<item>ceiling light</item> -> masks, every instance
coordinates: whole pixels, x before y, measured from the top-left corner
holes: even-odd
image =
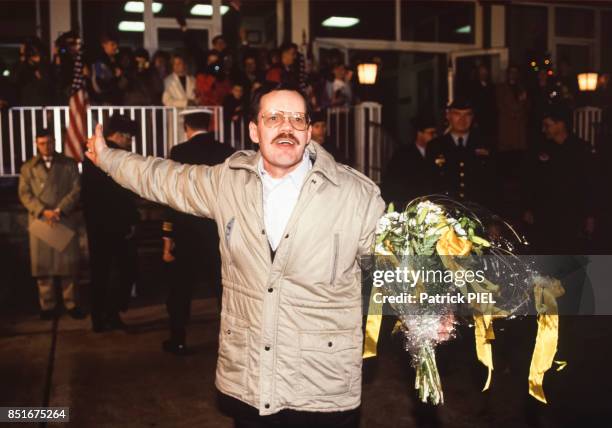
[[[124,32],[144,32],[145,28],[145,24],[144,22],[136,21],[121,21],[118,26],[118,30]]]
[[[195,4],[191,9],[190,14],[198,16],[213,16],[213,6],[205,4]],[[221,15],[225,15],[229,9],[229,6],[221,5]]]
[[[472,32],[472,28],[471,25],[467,25],[456,29],[455,32],[459,34],[469,34]]]
[[[359,23],[361,21],[357,18],[351,17],[347,17],[331,16],[322,22],[322,26],[327,27],[333,27],[344,28],[351,27]]]
[[[144,13],[144,1],[127,1],[124,7],[124,12],[139,13]],[[160,12],[164,4],[157,2],[153,2],[152,10],[154,14]]]

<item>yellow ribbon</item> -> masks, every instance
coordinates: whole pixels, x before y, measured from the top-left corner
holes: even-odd
[[[379,336],[382,319],[382,315],[368,315],[367,319],[365,336],[364,349],[362,358],[365,359],[376,356],[377,354],[377,344]]]
[[[541,278],[536,281],[534,288],[535,305],[538,312],[538,329],[529,372],[529,394],[543,403],[547,403],[544,393],[543,386],[544,373],[552,367],[557,349],[558,335],[558,324],[559,320],[556,299],[564,294],[564,290],[558,279],[551,279]],[[559,361],[559,370],[563,369],[567,363],[563,361]]]
[[[493,364],[492,347],[492,342],[495,338],[493,327],[493,316],[489,314],[478,314],[473,316],[475,323],[475,337],[476,351],[478,359],[482,364],[486,366],[488,370],[488,374],[486,382],[482,390],[483,392],[489,389],[492,377],[492,372],[494,368]]]

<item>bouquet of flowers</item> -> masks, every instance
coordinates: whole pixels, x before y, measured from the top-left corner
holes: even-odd
[[[441,342],[453,336],[459,306],[467,307],[474,319],[478,358],[492,370],[492,353],[488,342],[493,336],[492,317],[513,315],[526,310],[531,283],[531,273],[512,252],[524,242],[510,226],[491,215],[479,218],[472,209],[443,196],[414,199],[401,213],[396,212],[392,203],[377,225],[375,247],[376,269],[411,272],[413,281],[395,280],[384,282],[385,294],[411,296],[407,305],[406,298],[397,304],[398,299],[388,301],[398,320],[395,330],[400,330],[404,336],[406,349],[410,354],[416,373],[415,387],[422,402],[443,403],[444,399],[435,357],[435,348]],[[427,296],[445,296],[450,289],[465,296],[469,294],[488,293],[499,298],[484,302],[458,303],[432,299]],[[466,269],[481,268],[486,274],[480,281],[465,279]],[[444,272],[456,278],[448,281],[443,280],[441,275],[429,277],[428,272]],[[459,286],[457,278],[464,278]],[[499,258],[499,264],[490,262]]]

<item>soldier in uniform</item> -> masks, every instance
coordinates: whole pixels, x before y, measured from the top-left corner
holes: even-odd
[[[413,125],[416,135],[413,143],[398,148],[394,153],[384,173],[381,187],[383,199],[388,203],[393,202],[398,209],[403,209],[408,202],[417,197],[432,193],[432,170],[426,158],[426,150],[430,141],[436,137],[436,124],[434,118],[424,117],[416,117],[413,121]]]
[[[135,227],[139,220],[139,215],[136,205],[137,196],[116,183],[107,175],[93,165],[89,160],[85,159],[83,166],[82,184],[83,182],[82,199],[88,236],[92,293],[92,326],[95,333],[126,327],[119,315],[120,310],[126,310],[131,288],[136,279],[137,254],[135,240]],[[115,113],[105,124],[104,134],[111,147],[126,150],[131,150],[131,138],[136,132],[135,123],[126,116]]]
[[[43,130],[36,135],[37,154],[21,166],[18,190],[19,199],[28,211],[30,225],[38,218],[52,226],[59,222],[76,231],[76,220],[74,212],[78,202],[80,190],[80,179],[76,162],[54,151],[54,139],[49,131]],[[42,319],[52,319],[56,313],[56,304],[54,278],[60,278],[64,304],[70,316],[76,319],[81,319],[85,317],[76,304],[76,278],[78,271],[79,250],[77,233],[61,252],[30,232],[31,271],[37,282]]]
[[[163,260],[168,263],[173,261],[175,265],[173,280],[170,287],[167,303],[170,325],[170,338],[162,343],[163,351],[181,355],[188,353],[186,345],[186,326],[189,320],[191,301],[194,285],[200,281],[206,282],[214,288],[215,295],[221,302],[221,263],[218,246],[219,242],[216,223],[212,220],[181,213],[168,209],[167,221],[163,222]],[[205,109],[184,111],[184,129],[188,140],[171,149],[170,158],[175,161],[186,164],[204,164],[210,166],[221,163],[234,152],[231,146],[214,141],[214,135],[208,132],[212,111]]]
[[[437,193],[442,193],[460,201],[474,202],[492,209],[493,195],[495,190],[494,159],[490,144],[482,139],[472,127],[474,116],[472,105],[467,99],[456,99],[447,107],[448,132],[444,135],[433,140],[427,145],[426,157],[433,174],[432,190]]]

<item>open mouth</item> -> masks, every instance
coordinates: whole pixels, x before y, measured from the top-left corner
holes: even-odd
[[[279,135],[278,137],[273,140],[273,144],[275,144],[283,146],[291,146],[300,144],[296,141],[298,140],[293,137],[288,135]]]

